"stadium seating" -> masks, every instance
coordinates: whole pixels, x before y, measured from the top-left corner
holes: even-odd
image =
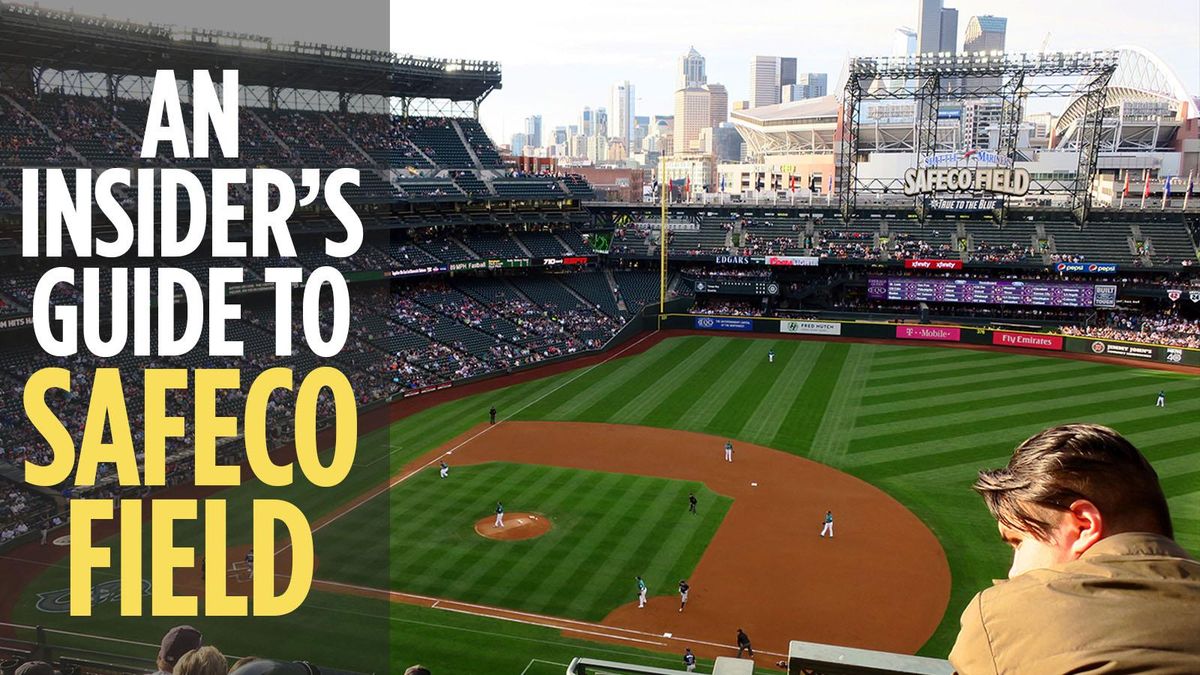
[[[460,118],[455,121],[461,129],[467,141],[478,157],[482,168],[489,169],[499,168],[502,164],[499,154],[478,121],[467,118]]]
[[[1134,263],[1134,256],[1129,241],[1132,233],[1128,227],[1095,226],[1082,230],[1070,223],[1047,223],[1044,230],[1052,239],[1054,253],[1061,257],[1068,256],[1078,261],[1097,262]]]
[[[621,316],[614,293],[604,273],[597,271],[562,275],[561,280],[576,293],[593,304],[610,317],[617,318]]]
[[[658,303],[660,292],[660,282],[659,273],[655,271],[635,270],[614,270],[613,275],[621,296],[630,312],[638,312],[643,307],[652,303]]]
[[[524,232],[513,232],[515,236],[534,257],[559,257],[570,254],[553,232],[547,231],[526,231]]]
[[[1141,234],[1144,239],[1153,264],[1178,264],[1185,261],[1192,262],[1196,261],[1196,248],[1187,230],[1175,224],[1147,222],[1139,226]]]
[[[418,118],[414,117],[400,123],[408,137],[417,148],[434,163],[441,168],[465,169],[476,168],[470,154],[450,120],[446,118]]]

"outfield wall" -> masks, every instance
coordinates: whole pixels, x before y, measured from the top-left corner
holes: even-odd
[[[952,343],[981,346],[1010,348],[1035,352],[1062,352],[1144,362],[1200,367],[1200,350],[1195,349],[1115,340],[975,326],[864,321],[848,321],[669,314],[661,318],[660,328],[738,333],[762,333],[857,339],[894,341],[898,343],[925,344]]]

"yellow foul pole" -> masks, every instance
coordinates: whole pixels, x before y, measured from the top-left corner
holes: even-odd
[[[665,313],[665,298],[667,286],[667,245],[668,241],[667,220],[667,210],[670,186],[666,173],[666,156],[661,154],[660,161],[659,180],[661,203],[660,240],[660,316]]]

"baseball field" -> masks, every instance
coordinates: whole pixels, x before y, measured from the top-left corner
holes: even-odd
[[[280,655],[353,670],[383,672],[420,661],[437,673],[558,674],[573,656],[590,656],[672,667],[686,644],[705,657],[730,653],[734,629],[744,627],[753,640],[764,673],[789,637],[945,656],[956,634],[958,614],[973,593],[1006,574],[1010,556],[980,500],[968,487],[979,469],[1003,464],[1017,442],[1048,425],[1076,420],[1107,424],[1126,434],[1151,458],[1167,491],[1180,544],[1200,553],[1200,418],[1195,376],[1070,359],[967,349],[742,337],[655,334],[597,362],[420,410],[363,436],[351,477],[335,489],[294,484],[286,493],[315,524],[318,581],[304,608],[284,618],[243,620],[203,618],[190,620],[228,655]],[[113,619],[119,604],[98,590],[95,616],[75,619],[55,610],[68,581],[62,547],[32,547],[12,551],[0,564],[8,574],[0,606],[10,621],[111,637],[112,642],[57,634],[54,641],[151,658],[170,619]],[[482,537],[475,526],[492,518],[497,500],[512,514],[531,514],[550,523],[540,536],[513,542]],[[272,496],[276,490],[252,482],[227,492],[232,543],[248,545],[250,499]],[[201,546],[200,527],[178,529],[177,543]],[[634,575],[647,579],[650,604],[638,610]],[[818,537],[826,509],[836,516],[836,539]],[[680,613],[677,582],[685,577],[693,585],[688,607]],[[726,439],[736,446],[732,464],[721,455]],[[244,570],[226,570],[235,585],[245,583]],[[1166,391],[1167,408],[1153,407],[1157,391]],[[444,480],[437,473],[441,457],[452,467]],[[697,514],[688,513],[688,493],[698,496]],[[499,424],[487,424],[487,409],[495,405]]]

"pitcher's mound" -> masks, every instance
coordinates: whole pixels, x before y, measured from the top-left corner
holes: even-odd
[[[531,539],[543,535],[552,528],[552,524],[548,517],[541,514],[521,512],[512,512],[504,514],[504,527],[495,527],[495,516],[488,516],[477,521],[474,528],[477,534],[492,539],[508,541]]]

